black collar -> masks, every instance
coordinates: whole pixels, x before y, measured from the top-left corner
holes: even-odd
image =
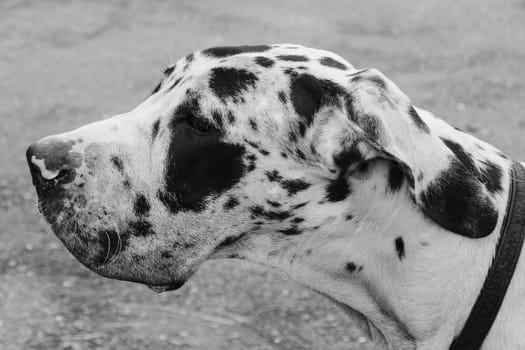
[[[476,350],[481,347],[497,315],[511,280],[521,253],[524,240],[525,218],[525,169],[519,163],[515,162],[511,171],[511,177],[506,214],[491,267],[490,267],[482,288],[461,333],[453,340],[450,350]]]

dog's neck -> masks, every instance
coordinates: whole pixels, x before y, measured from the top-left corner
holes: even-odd
[[[339,304],[359,321],[363,329],[377,342],[389,349],[447,349],[452,340],[461,330],[480,291],[495,250],[506,206],[507,186],[501,202],[499,223],[493,234],[483,239],[469,239],[442,229],[424,216],[411,200],[406,181],[400,190],[393,193],[388,191],[387,176],[390,163],[381,159],[372,163],[364,172],[351,177],[353,192],[343,205],[305,206],[303,215],[311,219],[311,229],[306,231],[296,240],[275,240],[270,233],[253,236],[244,252],[247,259],[277,268],[290,278],[327,296]],[[525,321],[525,312],[512,312],[514,305],[522,305],[525,275],[514,279],[497,319],[485,344],[485,348],[511,348],[521,331],[514,329]],[[520,262],[516,272],[525,271],[524,262]],[[504,180],[507,185],[509,178],[507,170]],[[309,194],[322,193],[313,189]]]

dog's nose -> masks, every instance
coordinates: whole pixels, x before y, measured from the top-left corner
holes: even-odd
[[[71,150],[72,146],[71,142],[66,142],[59,140],[47,140],[34,143],[26,150],[26,156],[33,183],[38,190],[50,185],[53,185],[60,179],[71,173],[71,170],[78,166],[78,154],[72,153]]]

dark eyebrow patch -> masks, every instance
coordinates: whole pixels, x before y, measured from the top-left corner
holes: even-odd
[[[243,53],[259,52],[263,52],[269,50],[271,46],[263,45],[247,45],[245,46],[234,46],[214,47],[203,50],[201,53],[207,56],[213,57],[220,58],[231,56]]]
[[[211,70],[211,73],[209,81],[209,87],[220,99],[224,101],[228,98],[232,98],[235,102],[239,102],[239,96],[250,87],[254,87],[258,79],[256,75],[244,69],[240,69],[224,67],[218,67]]]
[[[343,70],[347,70],[347,66],[340,62],[330,57],[324,57],[319,60],[320,64],[326,66],[335,68]]]
[[[306,56],[300,55],[280,55],[276,57],[280,60],[286,61],[303,62],[309,61],[309,60]]]
[[[275,62],[271,59],[263,56],[259,56],[254,59],[255,63],[263,67],[268,68],[269,68],[273,66]]]

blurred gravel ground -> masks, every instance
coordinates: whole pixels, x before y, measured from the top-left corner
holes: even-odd
[[[427,108],[450,122],[495,144],[518,159],[525,159],[525,88],[525,0],[367,1],[140,1],[136,0],[44,1],[0,1],[0,349],[330,349],[374,349],[340,310],[318,295],[288,282],[260,267],[237,262],[213,262],[204,264],[195,277],[180,291],[158,295],[139,285],[103,279],[88,271],[73,259],[52,235],[34,207],[35,197],[24,161],[24,149],[32,141],[45,135],[67,130],[112,114],[129,110],[146,97],[160,77],[163,67],[189,52],[213,45],[294,42],[335,51],[358,67],[376,67],[386,73],[420,106]]]

